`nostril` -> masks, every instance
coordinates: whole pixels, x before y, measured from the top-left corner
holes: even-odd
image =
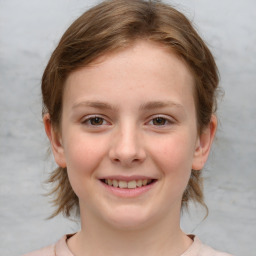
[[[112,162],[112,163],[119,164],[126,166],[128,166],[141,163],[145,160],[146,156],[145,151],[140,148],[120,146],[118,148],[113,146],[114,147],[110,149],[109,153],[109,157]]]
[[[116,158],[112,159],[112,162],[118,164],[120,164],[124,166],[131,166],[135,164],[140,164],[138,163],[142,162],[139,158],[131,159],[133,158],[129,158],[123,159]]]

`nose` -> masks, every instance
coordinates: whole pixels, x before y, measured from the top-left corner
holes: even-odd
[[[131,126],[132,125],[126,125],[128,126],[118,129],[118,132],[115,134],[111,144],[111,147],[109,151],[109,156],[112,162],[116,164],[118,163],[122,166],[127,167],[131,167],[135,165],[143,162],[146,158],[146,154],[144,146],[143,140],[140,135],[136,128]]]

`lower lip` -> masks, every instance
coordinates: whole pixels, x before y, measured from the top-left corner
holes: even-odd
[[[156,182],[156,181],[150,184],[145,186],[128,189],[129,188],[121,188],[110,186],[106,184],[103,182],[101,182],[104,187],[109,191],[115,195],[119,197],[128,198],[136,197],[141,195],[152,189]]]

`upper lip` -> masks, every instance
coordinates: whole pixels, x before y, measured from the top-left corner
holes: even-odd
[[[135,180],[147,180],[152,179],[152,180],[156,179],[156,178],[148,176],[136,175],[129,176],[117,175],[112,175],[110,176],[105,176],[100,178],[100,180],[107,180],[105,179],[116,180],[127,181],[127,182]]]

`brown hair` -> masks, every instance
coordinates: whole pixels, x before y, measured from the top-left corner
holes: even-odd
[[[69,74],[78,68],[86,66],[99,57],[109,52],[127,47],[137,39],[144,39],[159,43],[168,47],[185,61],[185,62],[190,69],[195,79],[195,101],[197,113],[197,124],[199,134],[209,123],[212,115],[216,110],[216,97],[215,93],[218,86],[218,71],[213,57],[210,51],[193,27],[188,19],[181,13],[170,6],[159,1],[127,0],[112,0],[105,1],[85,12],[67,29],[53,53],[45,70],[42,79],[43,115],[49,113],[52,125],[59,129],[62,111],[62,102],[64,83]],[[55,184],[50,194],[56,198],[52,201],[57,208],[52,216],[55,216],[61,212],[66,216],[70,216],[72,210],[79,210],[78,199],[69,182],[66,168],[59,167],[52,172],[48,182]],[[204,205],[201,172],[192,170],[190,179],[187,187],[183,195],[182,206],[187,206],[189,199]]]

